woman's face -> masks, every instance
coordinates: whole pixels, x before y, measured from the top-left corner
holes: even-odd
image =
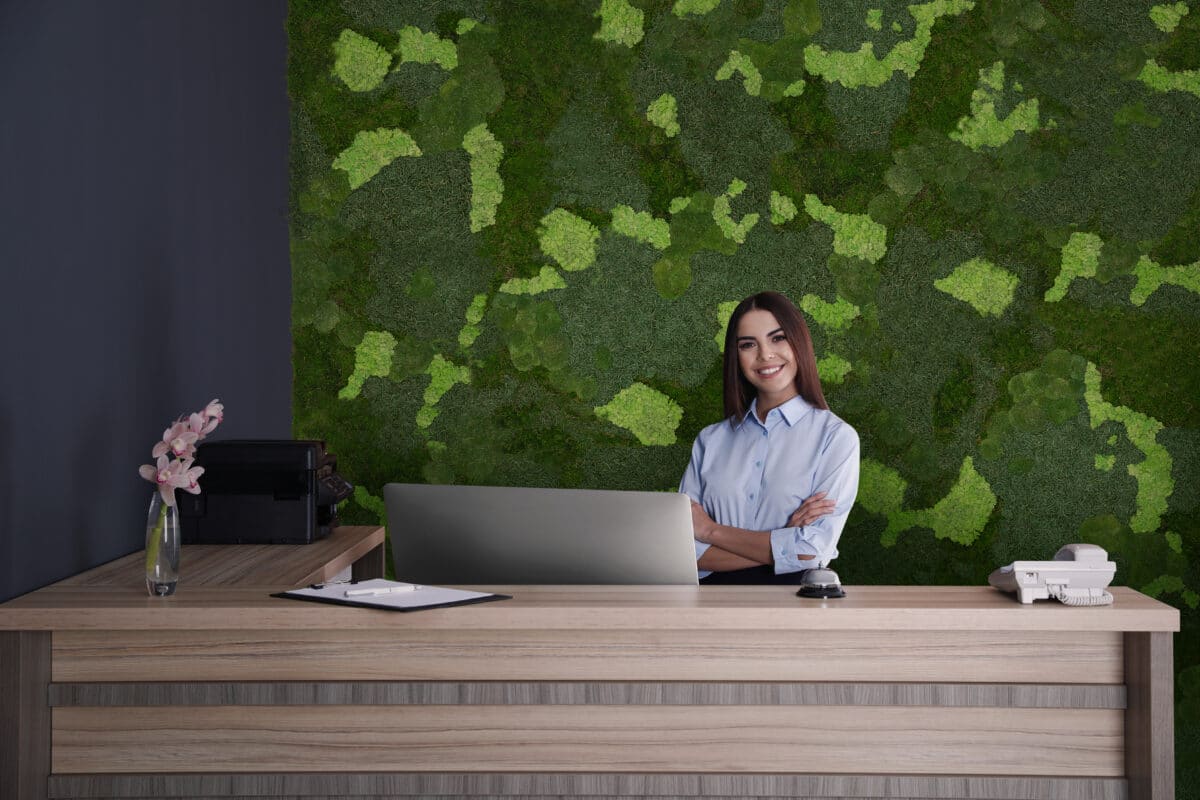
[[[742,373],[756,390],[760,399],[760,406],[768,404],[772,407],[790,399],[798,394],[796,387],[797,366],[794,352],[775,316],[770,312],[760,309],[754,309],[743,315],[738,323],[736,331],[736,343],[739,365]]]

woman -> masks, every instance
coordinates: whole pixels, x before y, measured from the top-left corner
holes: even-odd
[[[725,337],[724,362],[724,407],[726,420],[706,427],[699,433],[679,489],[691,497],[698,570],[703,583],[796,583],[801,570],[825,566],[839,554],[836,546],[857,492],[859,473],[859,441],[855,429],[828,410],[819,381],[811,337],[800,311],[784,294],[764,291],[741,302],[731,315]]]

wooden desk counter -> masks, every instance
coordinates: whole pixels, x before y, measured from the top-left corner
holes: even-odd
[[[344,608],[268,597],[281,585],[193,586],[166,600],[145,597],[116,580],[99,586],[73,579],[0,605],[0,636],[26,647],[16,683],[6,677],[5,692],[49,701],[24,713],[46,718],[45,769],[22,797],[484,797],[782,797],[1163,798],[1173,796],[1171,633],[1180,626],[1177,610],[1120,586],[1113,607],[1069,608],[1048,601],[1025,607],[989,587],[848,587],[845,600],[803,600],[785,587],[489,587],[515,596],[512,600],[410,613]]]

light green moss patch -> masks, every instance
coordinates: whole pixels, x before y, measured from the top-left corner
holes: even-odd
[[[717,345],[718,350],[723,353],[728,324],[733,312],[740,301],[719,302],[716,312],[717,324],[718,328],[714,339]]]
[[[632,48],[640,42],[644,35],[643,27],[644,17],[643,11],[631,5],[625,0],[603,0],[595,15],[601,18],[601,26],[593,38],[603,41],[622,45]]]
[[[1107,472],[1111,471],[1115,465],[1116,458],[1115,455],[1109,455],[1095,454],[1095,468],[1100,471]]]
[[[1138,76],[1139,80],[1152,89],[1159,92],[1183,91],[1200,97],[1200,70],[1184,70],[1173,72],[1161,66],[1153,59],[1149,59]]]
[[[748,184],[736,178],[731,181],[726,193],[714,199],[712,211],[712,218],[726,238],[739,244],[744,243],[746,236],[759,220],[759,216],[756,212],[744,215],[740,221],[734,221],[732,217],[731,201],[743,192]]]
[[[801,309],[823,328],[832,332],[839,332],[845,330],[860,313],[859,307],[838,296],[834,302],[829,302],[814,294],[805,294],[802,299],[800,305]]]
[[[1001,120],[996,114],[996,102],[1002,98],[1004,86],[1004,61],[997,61],[990,67],[979,70],[980,81],[970,100],[970,115],[959,119],[955,131],[950,132],[949,138],[962,143],[974,151],[987,147],[998,147],[1010,141],[1018,131],[1029,133],[1037,130],[1039,122],[1039,107],[1037,98],[1021,101]]]
[[[1170,33],[1174,31],[1183,17],[1189,13],[1189,9],[1186,3],[1178,2],[1173,4],[1153,6],[1149,12],[1149,16],[1157,28],[1164,33]]]
[[[461,18],[456,27],[456,34],[461,37],[475,28],[479,25],[479,22],[470,18]]]
[[[1183,554],[1182,543],[1182,537],[1175,532],[1167,531],[1164,535],[1169,547],[1177,554]]]
[[[936,288],[969,305],[982,315],[1000,316],[1012,302],[1018,281],[1016,276],[982,258],[974,258],[960,265],[949,275],[934,282]]]
[[[432,424],[438,413],[436,406],[442,397],[456,384],[469,384],[471,380],[471,372],[469,367],[456,365],[446,359],[440,354],[435,354],[426,371],[431,378],[423,396],[424,404],[417,414],[416,422],[419,428],[427,428]]]
[[[585,269],[595,261],[596,243],[601,233],[596,226],[586,220],[560,208],[543,217],[537,230],[541,251],[554,260],[567,271],[576,271]]]
[[[349,89],[359,92],[369,91],[376,88],[386,76],[391,64],[392,56],[386,49],[371,39],[348,29],[343,29],[338,39],[332,46],[335,56],[333,72]]]
[[[382,499],[373,495],[364,487],[360,485],[356,485],[354,489],[353,498],[354,502],[362,508],[374,514],[377,520],[381,525],[386,521],[386,508]]]
[[[798,212],[798,210],[793,200],[789,197],[773,190],[770,196],[771,223],[777,225],[782,225],[792,220]]]
[[[677,214],[687,209],[691,201],[691,197],[675,197],[670,202],[669,207],[669,211],[672,215]]]
[[[896,44],[881,60],[875,56],[873,43],[864,41],[857,52],[825,51],[820,45],[810,44],[804,50],[805,67],[808,72],[823,77],[826,81],[839,83],[847,88],[878,87],[887,82],[895,72],[899,71],[911,78],[916,74],[931,39],[932,26],[940,17],[957,15],[973,8],[975,3],[970,0],[935,0],[924,4],[907,6],[916,23],[913,38]]]
[[[852,214],[839,212],[831,206],[824,205],[815,194],[807,194],[804,200],[805,211],[816,220],[827,225],[833,230],[834,236],[833,248],[835,253],[845,256],[862,259],[874,264],[885,255],[887,230],[884,226],[874,221],[867,214]]]
[[[469,155],[472,192],[470,214],[470,230],[475,233],[495,223],[497,209],[503,197],[504,184],[499,174],[499,168],[504,152],[504,146],[495,139],[484,122],[468,131],[463,140],[463,147]]]
[[[823,384],[839,384],[843,382],[847,374],[851,373],[852,367],[850,362],[836,354],[831,353],[817,360],[817,366],[818,376]]]
[[[667,221],[655,218],[648,212],[635,212],[630,206],[618,205],[612,210],[612,227],[615,232],[643,243],[647,243],[659,250],[665,250],[671,245],[670,226]]]
[[[460,347],[464,350],[468,349],[474,342],[481,332],[479,325],[486,309],[488,298],[486,294],[476,294],[465,313],[466,323],[459,333],[458,340]]]
[[[1094,278],[1097,272],[1103,242],[1097,234],[1073,232],[1068,241],[1061,249],[1062,259],[1059,273],[1053,285],[1046,293],[1044,298],[1046,302],[1058,302],[1065,296],[1072,282],[1078,278]]]
[[[890,516],[901,511],[907,484],[899,472],[873,459],[863,458],[860,463],[860,477],[858,493],[856,503],[872,513]]]
[[[784,89],[783,96],[788,97],[798,97],[802,95],[806,85],[805,79],[800,79],[788,84]]]
[[[974,469],[972,457],[968,456],[963,461],[957,481],[946,495],[931,508],[915,511],[902,511],[889,515],[888,525],[881,537],[881,543],[885,546],[893,546],[902,532],[917,526],[931,529],[937,539],[948,539],[960,545],[968,546],[974,543],[982,532],[998,500],[986,480]]]
[[[1143,254],[1135,266],[1134,271],[1137,281],[1130,295],[1130,300],[1133,305],[1140,306],[1162,285],[1175,285],[1195,293],[1200,293],[1200,261],[1190,265],[1182,266],[1162,267]]]
[[[396,338],[388,331],[368,331],[363,336],[355,351],[355,364],[354,369],[346,384],[338,393],[339,399],[352,399],[359,396],[364,382],[368,377],[387,377],[390,372],[393,353],[396,346]]]
[[[674,5],[672,11],[676,16],[682,18],[689,14],[700,16],[706,15],[715,9],[720,4],[720,0],[676,0]]]
[[[458,54],[454,42],[440,37],[435,33],[423,31],[412,25],[401,28],[399,44],[397,50],[401,60],[397,66],[404,63],[435,64],[449,72],[458,66]]]
[[[879,31],[882,29],[882,18],[883,14],[882,9],[867,9],[865,20],[865,25],[872,30]]]
[[[646,116],[649,122],[662,129],[668,138],[676,136],[680,131],[680,127],[677,121],[677,101],[670,93],[663,93],[647,107]],[[674,206],[674,201],[672,201],[672,213],[675,213]],[[689,198],[677,198],[685,201]]]
[[[720,81],[727,80],[735,73],[742,75],[744,89],[750,96],[757,96],[761,93],[763,80],[761,74],[754,64],[750,57],[742,54],[738,50],[733,50],[726,61],[716,72],[715,78]]]
[[[333,168],[346,171],[351,189],[357,189],[371,179],[382,169],[398,157],[415,157],[421,155],[421,151],[411,136],[401,129],[380,128],[374,131],[360,131],[355,137],[353,143],[339,154],[332,164]]]
[[[676,443],[675,431],[682,417],[682,408],[668,396],[641,383],[637,382],[622,390],[607,404],[594,409],[595,416],[631,431],[641,444],[665,446]]]
[[[566,288],[566,283],[558,271],[548,265],[544,265],[537,276],[530,278],[517,278],[509,279],[500,286],[499,291],[506,294],[521,295],[534,295],[556,289]]]
[[[1162,424],[1153,418],[1124,406],[1114,406],[1103,399],[1100,386],[1101,378],[1098,368],[1089,361],[1085,376],[1085,397],[1093,429],[1111,421],[1123,425],[1130,442],[1145,455],[1145,460],[1128,466],[1127,471],[1137,482],[1136,512],[1130,522],[1130,528],[1136,533],[1150,532],[1158,528],[1163,514],[1167,511],[1168,499],[1174,490],[1174,482],[1171,473],[1173,460],[1166,448],[1157,441],[1157,435],[1163,428]]]

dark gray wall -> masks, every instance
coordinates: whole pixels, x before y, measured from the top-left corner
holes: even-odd
[[[219,396],[226,405],[226,421],[213,437],[289,437],[291,424],[290,279],[287,238],[288,110],[286,91],[285,0],[0,0],[0,297],[0,602],[141,548],[151,487],[136,472],[170,420]]]

